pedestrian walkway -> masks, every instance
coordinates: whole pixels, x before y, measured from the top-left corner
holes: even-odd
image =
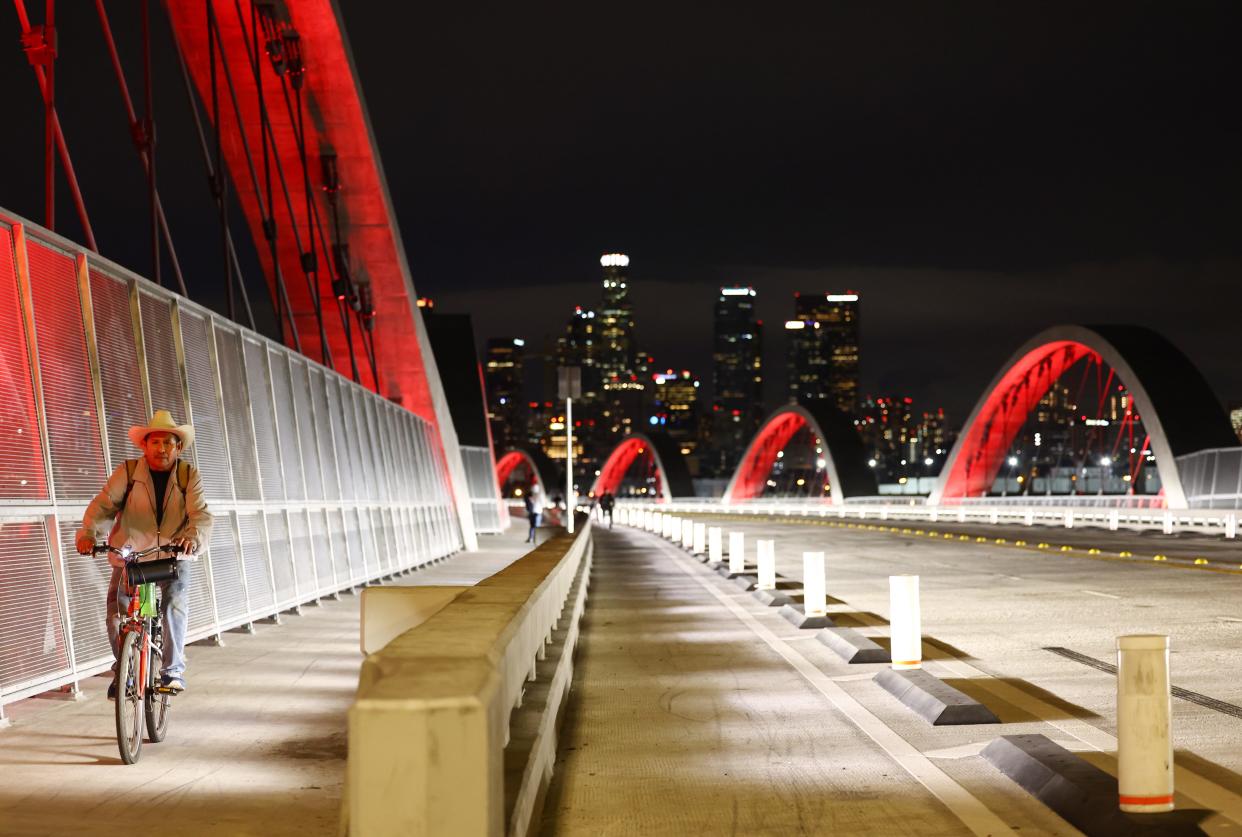
[[[597,529],[591,589],[571,696],[553,780],[544,812],[545,835],[662,834],[958,834],[970,832],[923,786],[908,775],[785,659],[716,598],[707,585],[714,585],[749,608],[749,594],[735,593],[677,549],[637,529],[619,528],[613,531]]]
[[[5,706],[13,725],[0,731],[0,835],[7,837],[160,830],[186,836],[335,835],[338,826],[346,753],[346,711],[355,693],[362,657],[359,650],[359,596],[346,594],[283,617],[281,626],[259,624],[254,634],[228,632],[224,647],[202,644],[189,648],[189,690],[176,698],[168,739],[160,744],[145,743],[139,764],[124,767],[118,758],[112,704],[105,700],[106,676],[85,680],[81,700],[46,695]],[[477,583],[526,553],[524,521],[499,536],[482,537],[478,553],[465,553],[398,579],[408,585],[456,585]]]

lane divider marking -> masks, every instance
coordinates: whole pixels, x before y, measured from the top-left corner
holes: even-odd
[[[936,766],[910,743],[846,692],[828,676],[736,602],[718,591],[699,575],[699,565],[688,566],[683,554],[669,549],[677,559],[674,563],[720,603],[779,655],[856,727],[870,738],[894,761],[935,796],[973,833],[980,836],[1016,834],[1003,820],[966,789]]]
[[[1116,600],[1120,600],[1122,597],[1118,595],[1110,594],[1097,591],[1083,589],[1079,592],[1086,594]]]

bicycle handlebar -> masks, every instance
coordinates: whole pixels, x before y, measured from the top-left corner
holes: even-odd
[[[135,552],[122,548],[117,548],[107,544],[95,545],[91,554],[97,556],[112,553],[119,555],[128,562],[133,562],[156,552],[167,552],[179,556],[183,556],[185,552],[184,547],[169,544],[152,547],[145,550]],[[187,555],[184,560],[192,560]]]

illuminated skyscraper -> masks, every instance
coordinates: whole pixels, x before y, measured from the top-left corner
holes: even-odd
[[[525,357],[525,340],[513,337],[490,338],[487,342],[484,364],[484,375],[488,406],[488,414],[494,447],[499,451],[524,443],[526,434],[526,407],[523,395],[523,365]]]
[[[830,400],[842,411],[853,414],[858,403],[860,346],[859,333],[859,294],[851,292],[836,294],[796,294],[794,317],[785,324],[788,341],[789,398],[800,403],[808,403],[818,400]]]
[[[632,306],[628,299],[628,287],[627,270],[630,260],[625,254],[614,253],[601,256],[600,263],[603,268],[603,291],[597,326],[599,342],[596,358],[596,365],[605,389],[613,379],[629,380],[634,373],[634,318]]]
[[[712,440],[711,469],[719,473],[730,472],[757,429],[762,418],[762,322],[755,317],[756,291],[749,287],[722,287],[715,303],[714,319],[713,383],[714,387],[711,428]]]

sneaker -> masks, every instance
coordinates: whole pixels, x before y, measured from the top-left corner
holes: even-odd
[[[172,675],[162,675],[161,690],[174,693],[178,693],[185,690],[186,686],[184,681],[180,676]]]

